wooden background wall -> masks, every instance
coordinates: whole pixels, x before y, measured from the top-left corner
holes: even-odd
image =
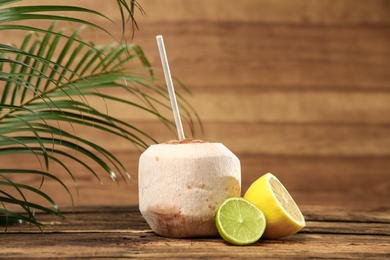
[[[242,169],[243,191],[258,177],[267,172],[272,172],[282,181],[299,204],[314,205],[342,205],[379,206],[389,202],[386,198],[390,195],[390,0],[385,0],[239,0],[139,0],[146,13],[144,17],[137,16],[140,29],[135,35],[134,43],[140,44],[154,66],[161,66],[154,36],[163,34],[172,73],[191,89],[193,96],[187,98],[196,109],[204,124],[204,134],[200,133],[195,137],[214,142],[222,142],[241,159]],[[96,139],[105,140],[104,145],[122,159],[130,170],[133,180],[127,186],[122,183],[118,186],[103,178],[105,186],[101,187],[93,177],[79,174],[80,198],[75,200],[77,206],[96,204],[124,205],[137,203],[137,162],[139,154],[130,145],[118,140],[97,135]],[[147,129],[161,142],[171,139],[171,135],[154,119],[113,109],[110,112]],[[115,5],[98,6],[110,16],[116,15]],[[71,203],[64,193],[59,193],[57,199],[62,205]],[[9,163],[31,163],[13,157]],[[85,1],[86,6],[94,7],[97,1]]]

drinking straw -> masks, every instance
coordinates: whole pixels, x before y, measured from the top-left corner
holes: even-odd
[[[179,141],[181,141],[185,138],[182,123],[180,117],[179,109],[178,106],[175,94],[173,83],[169,67],[163,39],[162,35],[157,35],[156,38],[160,55],[161,60],[164,73],[168,90],[172,109],[173,110],[174,118],[178,134]]]

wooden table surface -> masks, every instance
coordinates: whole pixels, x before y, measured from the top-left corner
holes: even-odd
[[[39,216],[47,224],[42,233],[39,229],[23,224],[15,224],[7,229],[7,234],[2,234],[0,249],[0,258],[107,258],[164,258],[168,259],[181,258],[204,258],[208,259],[219,258],[255,258],[264,259],[285,258],[289,259],[306,258],[338,258],[347,259],[390,258],[390,208],[363,208],[317,207],[304,207],[302,210],[307,221],[307,226],[298,233],[282,239],[272,240],[261,240],[251,246],[234,246],[227,243],[219,237],[213,238],[180,239],[166,238],[156,235],[148,226],[139,212],[136,206],[124,207],[117,206],[113,207],[95,207],[79,209],[74,214],[69,212],[66,220],[60,221],[47,215]]]

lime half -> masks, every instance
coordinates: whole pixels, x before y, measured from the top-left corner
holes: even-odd
[[[266,224],[266,220],[264,215],[261,210],[257,208],[254,204],[243,198],[229,198],[222,203],[219,207],[216,214],[216,226],[221,237],[228,242],[235,245],[245,245],[253,243],[259,240],[265,230]]]

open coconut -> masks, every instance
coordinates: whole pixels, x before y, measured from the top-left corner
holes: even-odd
[[[171,143],[151,145],[140,157],[139,164],[139,205],[140,211],[147,222],[154,232],[160,235],[168,237],[192,237],[215,236],[219,234],[215,226],[215,214],[219,205],[227,198],[240,196],[241,190],[241,172],[239,159],[221,143],[194,142]]]
[[[159,235],[170,237],[188,237],[217,236],[218,232],[215,226],[215,214],[218,207],[224,200],[231,197],[240,196],[241,188],[241,172],[239,159],[221,143],[206,143],[199,141],[189,141],[185,138],[168,63],[162,36],[156,37],[165,76],[179,138],[180,141],[163,144],[152,145],[140,156],[139,165],[139,207],[142,214],[152,229]]]

